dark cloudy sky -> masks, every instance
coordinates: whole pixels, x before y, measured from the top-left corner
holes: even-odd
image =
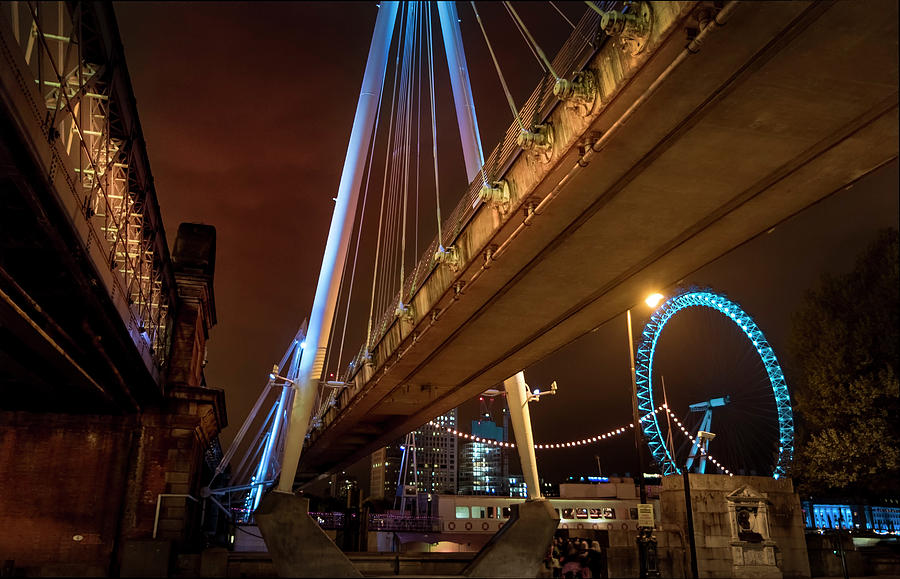
[[[374,3],[237,3],[128,2],[115,7],[171,248],[178,222],[201,222],[216,226],[218,247],[215,287],[219,322],[212,332],[206,374],[209,386],[225,389],[230,425],[222,437],[227,444],[240,426],[265,381],[266,372],[279,357],[310,308],[377,9]],[[792,313],[823,271],[845,272],[879,227],[898,224],[896,162],[848,190],[842,191],[688,276],[684,281],[724,291],[753,315],[789,371],[790,359],[786,351]],[[630,421],[628,353],[624,315],[525,371],[530,384],[543,386],[556,379],[561,391],[531,407],[537,442],[564,441],[604,432]],[[489,152],[512,119],[469,6],[459,8],[485,151]],[[541,71],[497,5],[485,5],[482,14],[517,102],[521,103],[539,80]],[[630,471],[629,440],[539,455],[539,467],[551,477],[596,470],[596,454],[605,473]],[[569,27],[545,2],[521,8],[546,52],[553,55]],[[465,183],[460,154],[441,154],[442,203],[452,208]],[[736,355],[724,348],[722,352],[700,351],[685,354],[681,367],[703,366],[707,382],[723,384],[731,379],[710,372],[729,365],[711,359]],[[703,393],[673,382],[668,395],[684,407]],[[446,98],[438,104],[440,119],[452,121],[452,106]],[[574,21],[585,5],[560,3]],[[636,310],[635,333],[639,332],[648,312]],[[438,79],[439,94],[446,96],[446,73]],[[462,411],[467,419],[478,409],[475,402]],[[360,344],[347,344],[354,354]]]

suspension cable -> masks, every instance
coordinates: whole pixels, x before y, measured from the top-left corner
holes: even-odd
[[[513,22],[520,35],[541,69],[546,74],[548,71],[542,60],[536,51],[522,27],[511,11],[509,6],[504,2],[503,4],[506,11],[513,20]]]
[[[365,220],[366,207],[371,175],[374,162],[375,147],[377,139],[377,127],[379,126],[381,109],[383,98],[383,89],[379,94],[379,101],[376,110],[376,116],[368,153],[367,157],[368,161],[365,184],[363,191],[363,195],[358,232],[354,252],[353,266],[351,272],[351,276],[349,284],[350,290],[347,295],[344,319],[339,350],[337,367],[340,369],[349,317],[350,303],[354,283],[360,244],[362,237],[363,227]]]
[[[549,1],[549,3],[560,16],[568,23],[573,30],[576,29],[576,25],[559,9],[553,1]]]
[[[412,83],[410,77],[412,73],[413,46],[415,39],[414,24],[418,14],[419,2],[411,3],[410,11],[407,16],[406,39],[404,50],[404,70],[406,93],[406,102],[404,124],[404,149],[402,177],[403,204],[401,218],[400,266],[399,270],[400,304],[402,304],[404,295],[402,295],[405,273],[406,241],[408,196],[409,188],[410,138],[412,111]],[[409,36],[413,37],[411,43]]]
[[[506,1],[502,3],[504,4],[528,39],[533,45],[534,49],[538,54],[540,58],[545,64],[546,68],[555,79],[559,79],[550,62],[518,14],[512,6],[510,2]]]
[[[400,80],[398,92],[398,113],[394,130],[396,135],[396,140],[392,156],[390,195],[390,200],[388,213],[390,225],[387,236],[390,244],[385,263],[385,273],[382,288],[382,298],[379,309],[381,311],[390,306],[397,293],[391,291],[393,278],[392,273],[398,265],[402,268],[402,257],[400,250],[403,233],[402,227],[405,215],[401,214],[401,205],[405,181],[404,177],[408,159],[409,69],[409,50],[410,40],[408,36],[409,18],[415,6],[407,4],[401,38],[403,46],[400,73]]]
[[[586,43],[593,48],[596,48],[592,40],[586,37],[577,29],[577,25],[570,20],[564,13],[561,9],[557,7],[555,2],[549,0],[549,3],[554,9],[570,26],[573,30],[577,32]]]
[[[416,136],[416,184],[415,189],[416,193],[415,204],[415,237],[414,254],[417,260],[419,256],[419,209],[420,175],[421,163],[420,159],[421,131],[422,73],[422,54],[424,42],[422,41],[424,24],[424,17],[420,15],[417,24],[417,36],[418,40],[417,45],[416,77],[417,83],[417,97],[416,101],[417,105],[416,116],[417,125]]]
[[[393,133],[393,124],[395,112],[395,104],[397,88],[397,78],[399,70],[400,50],[400,42],[398,41],[393,83],[390,114],[388,122],[388,133],[385,157],[381,200],[379,212],[378,229],[376,239],[376,248],[374,262],[373,277],[366,337],[366,350],[367,354],[372,344],[372,336],[373,314],[376,298],[376,290],[378,278],[379,261],[382,237],[384,209],[388,175],[388,164],[391,153],[391,148]]]
[[[477,21],[485,39],[487,45],[493,62],[511,110],[516,121],[522,131],[527,131],[521,120],[510,92],[490,42],[487,35],[481,19],[476,7],[474,1],[470,1],[473,10]]]
[[[443,240],[442,233],[442,225],[438,165],[438,153],[436,123],[435,90],[435,84],[433,62],[433,42],[431,10],[429,9],[427,16],[427,29],[429,80],[431,121],[432,119],[431,127],[433,151],[435,187],[437,229],[437,235],[439,247],[442,247]]]

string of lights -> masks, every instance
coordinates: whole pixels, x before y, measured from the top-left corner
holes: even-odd
[[[554,443],[535,443],[534,448],[538,450],[569,448],[597,443],[620,435],[635,427],[633,423],[629,423],[628,425],[616,428],[607,432],[577,440]],[[436,429],[433,435],[438,435],[438,430],[443,430],[461,439],[503,448],[516,448],[516,443],[501,441],[488,438],[480,437],[441,425],[432,420],[426,424]],[[655,409],[652,414],[648,414],[641,418],[642,422],[649,419],[652,415],[665,410],[686,437],[693,443],[695,438],[687,431],[683,424],[666,405],[661,405]],[[722,472],[730,476],[735,476],[710,454],[700,448],[700,452]]]
[[[680,429],[685,436],[693,443],[695,442],[695,438],[690,433],[684,426],[681,421],[677,418],[673,412],[664,405],[663,406],[671,418]],[[734,474],[726,468],[716,459],[710,454],[705,451],[702,447],[699,447],[700,452],[722,472],[730,476],[734,476]]]

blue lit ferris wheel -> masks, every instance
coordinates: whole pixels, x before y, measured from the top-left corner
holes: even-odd
[[[767,381],[771,388],[777,419],[778,441],[772,476],[778,478],[786,474],[792,461],[794,437],[793,417],[789,394],[781,368],[771,347],[760,329],[750,316],[738,305],[721,294],[706,290],[690,289],[667,300],[654,311],[644,328],[636,357],[637,402],[642,425],[651,453],[664,475],[680,473],[680,469],[662,434],[658,416],[653,410],[662,402],[654,399],[654,360],[660,336],[665,326],[677,313],[688,308],[705,308],[723,315],[734,324],[753,346],[763,365]]]

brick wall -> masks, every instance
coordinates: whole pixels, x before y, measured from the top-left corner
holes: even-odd
[[[13,559],[16,567],[42,567],[52,563],[81,566],[87,574],[107,574],[112,555],[124,498],[126,476],[136,420],[123,417],[34,414],[22,412],[2,412],[0,416],[0,555],[4,560]]]
[[[202,479],[204,449],[224,425],[224,398],[221,390],[181,387],[173,390],[160,408],[145,411],[141,416],[110,416],[43,414],[19,412],[0,412],[0,560],[14,560],[14,566],[33,574],[105,575],[118,569],[124,541],[151,539],[159,494],[189,494],[199,499],[199,489],[210,482]],[[162,498],[157,537],[174,541],[177,550],[189,550],[199,548],[199,503],[183,497]]]

